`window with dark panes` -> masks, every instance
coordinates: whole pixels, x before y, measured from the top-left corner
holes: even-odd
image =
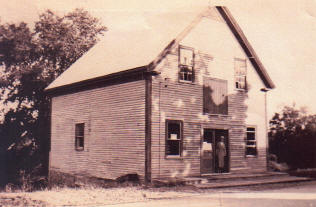
[[[79,123],[75,125],[75,149],[79,151],[82,150],[84,150],[84,123]]]
[[[182,121],[176,120],[166,120],[166,156],[181,156],[182,152],[182,129],[182,125],[183,127]]]
[[[256,132],[256,128],[254,127],[247,127],[246,134],[246,149],[245,147],[246,152],[246,156],[256,156],[257,154],[257,149]]]
[[[235,88],[237,89],[241,89],[245,90],[246,88],[246,78],[247,70],[246,59],[242,59],[236,58],[234,59],[235,75]]]
[[[194,52],[193,48],[186,47],[182,46],[179,46],[179,80],[182,81],[193,82],[194,80]]]

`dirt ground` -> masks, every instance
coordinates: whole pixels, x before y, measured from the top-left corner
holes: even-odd
[[[316,181],[311,182],[306,182],[305,184],[299,183],[294,183],[258,186],[249,187],[231,188],[215,189],[201,190],[188,186],[165,187],[159,188],[151,188],[145,189],[140,186],[132,186],[112,188],[99,188],[93,187],[71,188],[56,188],[49,190],[30,192],[20,192],[8,193],[6,192],[0,193],[0,207],[23,206],[32,206],[37,207],[48,206],[100,206],[104,205],[130,203],[155,200],[177,198],[187,197],[205,194],[209,195],[213,193],[224,192],[242,192],[274,190],[280,189],[295,188],[296,186],[307,185],[316,186]]]
[[[32,192],[0,193],[0,207],[19,206],[33,206],[37,207],[42,206],[97,206],[109,204],[113,204],[135,202],[146,201],[156,199],[162,199],[182,197],[189,196],[196,194],[196,192],[187,192],[175,190],[175,189],[167,191],[166,189],[162,190],[143,189],[142,187],[136,187],[106,188],[80,188],[76,189],[72,188],[64,188]]]

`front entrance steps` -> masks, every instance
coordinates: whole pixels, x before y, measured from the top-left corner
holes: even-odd
[[[286,173],[270,172],[261,172],[263,173],[241,174],[226,173],[220,174],[215,174],[203,175],[200,177],[188,177],[180,179],[174,179],[173,182],[182,184],[192,185],[200,189],[213,189],[220,188],[235,187],[250,186],[270,184],[288,183],[295,182],[300,182],[314,180],[311,178],[291,176]],[[172,182],[169,178],[165,180],[159,180],[162,182],[168,183]]]

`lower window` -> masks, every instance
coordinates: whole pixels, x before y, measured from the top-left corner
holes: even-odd
[[[257,156],[257,147],[256,132],[256,128],[254,127],[247,127],[246,136],[246,147],[245,152],[246,156]]]
[[[85,150],[84,149],[84,123],[79,123],[75,125],[75,149],[79,151]]]
[[[183,122],[179,120],[166,120],[166,148],[165,153],[166,151],[166,156],[181,156],[182,154],[182,150],[183,130]]]

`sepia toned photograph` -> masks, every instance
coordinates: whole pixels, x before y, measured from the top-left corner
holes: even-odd
[[[165,206],[204,207],[251,207],[255,206],[292,207],[316,207],[316,43],[316,0],[160,0],[54,0],[14,0],[10,1],[0,0],[0,207],[23,206],[41,207],[70,206],[156,207]]]

